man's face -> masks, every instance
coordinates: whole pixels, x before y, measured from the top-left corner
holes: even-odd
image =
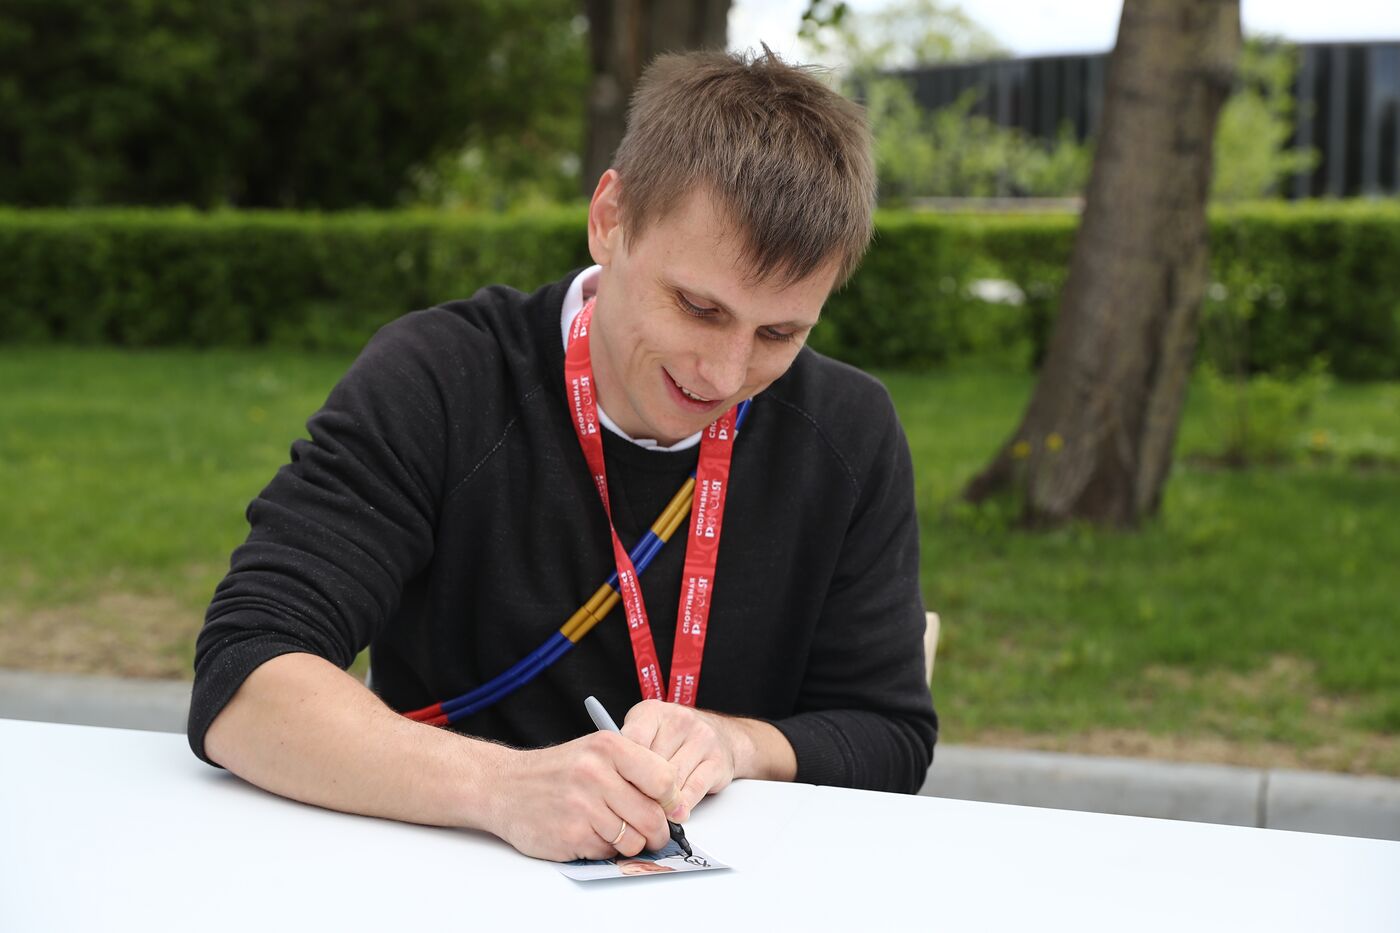
[[[834,260],[806,279],[787,287],[746,281],[742,236],[703,191],[695,191],[626,245],[617,207],[618,177],[610,170],[601,180],[589,212],[589,251],[602,267],[590,340],[598,397],[610,417],[629,435],[670,444],[699,431],[736,403],[763,390],[787,370],[804,343],[836,278],[837,264]]]

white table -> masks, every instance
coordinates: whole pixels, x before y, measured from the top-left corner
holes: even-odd
[[[527,859],[485,834],[414,826],[330,812],[277,798],[196,760],[180,735],[0,720],[0,930],[11,933],[45,930],[389,930],[670,930],[908,929],[922,931],[987,930],[1400,930],[1400,843],[757,782],[740,782],[698,808],[687,830],[692,839],[736,870],[585,883],[566,880],[551,863]]]

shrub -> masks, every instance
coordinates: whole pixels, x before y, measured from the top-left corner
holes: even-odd
[[[10,284],[0,292],[0,338],[128,345],[285,345],[346,348],[360,345],[375,328],[402,313],[474,292],[480,286],[501,280],[530,287],[588,262],[582,211],[556,211],[532,216],[468,216],[405,212],[324,215],[257,212],[124,211],[0,212],[0,278]]]
[[[583,209],[574,208],[502,215],[414,212],[311,214],[224,211],[202,214],[184,210],[0,211],[0,339],[120,344],[355,346],[380,324],[406,311],[469,295],[483,285],[502,281],[527,290],[588,263]],[[1212,214],[1212,283],[1202,311],[1201,358],[1231,376],[1304,374],[1319,356],[1342,378],[1400,378],[1400,230],[1400,204],[1278,204],[1224,209]],[[932,366],[958,356],[1026,347],[1033,364],[1044,351],[1067,271],[1076,220],[1069,216],[963,216],[881,211],[874,245],[848,287],[833,295],[811,341],[816,348],[864,367]],[[978,297],[978,279],[1005,279],[1018,303],[992,304]]]
[[[1260,205],[1217,212],[1213,215],[1211,251],[1214,283],[1203,309],[1203,355],[1226,371],[1265,372],[1287,375],[1305,371],[1315,357],[1324,356],[1332,373],[1345,378],[1372,379],[1400,377],[1400,262],[1400,203],[1307,203],[1292,205]]]
[[[1200,367],[1207,400],[1211,442],[1206,456],[1231,466],[1240,467],[1260,463],[1275,463],[1294,459],[1305,447],[1299,440],[1305,429],[1307,417],[1327,386],[1328,378],[1319,364],[1307,373],[1291,380],[1263,374],[1245,379],[1233,379],[1221,375],[1213,365],[1206,363]]]

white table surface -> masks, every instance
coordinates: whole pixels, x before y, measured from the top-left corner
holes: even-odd
[[[330,812],[272,796],[196,760],[180,735],[0,720],[0,931],[77,930],[554,930],[762,929],[1071,930],[1276,930],[1400,931],[1400,843],[759,782],[739,782],[699,807],[686,828],[691,839],[735,870],[584,883],[569,881],[551,863],[528,859],[485,834],[415,826]]]

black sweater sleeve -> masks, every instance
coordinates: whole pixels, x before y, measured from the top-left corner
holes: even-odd
[[[279,655],[297,652],[316,654],[346,669],[395,610],[405,581],[420,570],[432,556],[434,518],[441,496],[448,440],[442,388],[429,362],[436,327],[411,315],[388,325],[373,339],[307,425],[311,438],[293,443],[290,460],[247,508],[250,535],[232,555],[230,571],[217,589],[196,644],[195,675],[188,726],[191,749],[205,761],[204,738],[209,726],[254,668]]]
[[[794,747],[798,764],[797,781],[910,793],[921,787],[931,762],[938,727],[923,661],[924,615],[919,587],[919,542],[913,491],[913,472],[907,442],[887,395],[881,392],[885,427],[879,443],[873,449],[812,646],[802,688],[801,708],[796,715],[773,723]]]

